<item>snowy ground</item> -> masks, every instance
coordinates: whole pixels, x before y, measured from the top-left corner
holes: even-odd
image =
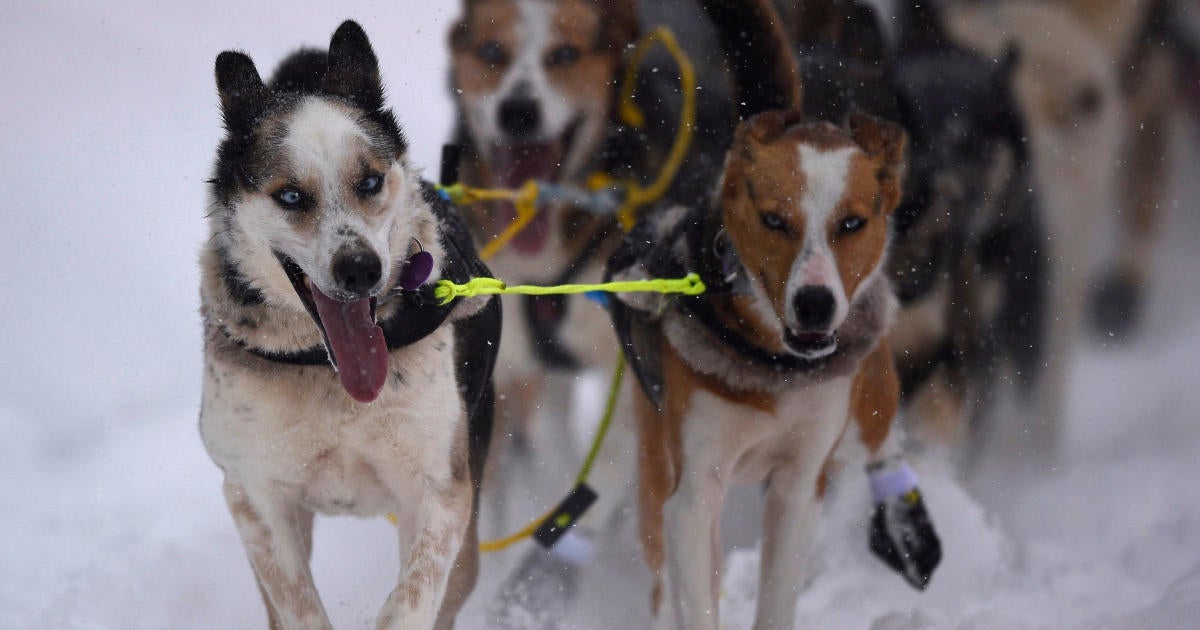
[[[445,88],[445,34],[457,3],[391,1],[340,8],[213,2],[185,9],[147,1],[120,7],[68,0],[58,3],[5,3],[0,12],[0,82],[6,88],[0,125],[3,290],[0,348],[0,503],[0,628],[240,628],[265,626],[258,594],[220,495],[220,475],[204,454],[195,430],[200,362],[195,256],[203,236],[204,184],[220,131],[211,63],[220,50],[237,46],[251,53],[265,72],[297,43],[323,44],[343,17],[357,17],[373,37],[393,102],[414,143],[416,161],[432,167],[451,123]],[[946,546],[946,560],[926,594],[916,594],[867,554],[862,526],[866,502],[862,483],[843,483],[831,501],[817,547],[816,576],[797,604],[802,627],[889,630],[939,628],[1186,628],[1200,626],[1200,496],[1193,483],[1200,453],[1200,392],[1195,375],[1200,344],[1200,286],[1194,242],[1200,235],[1196,155],[1189,153],[1157,263],[1158,275],[1143,336],[1130,345],[1084,344],[1075,356],[1065,457],[1053,475],[1029,477],[1017,466],[963,487],[934,459],[923,462],[923,485]],[[318,520],[314,574],[337,627],[368,627],[396,576],[397,546],[387,521]],[[647,580],[627,532],[618,531],[612,551],[584,581],[584,594],[569,622],[579,628],[641,627],[647,619]],[[745,546],[727,556],[722,615],[729,630],[750,626],[757,561],[748,524],[732,540]],[[487,558],[483,585],[463,617],[463,627],[486,627],[480,610],[512,555]]]

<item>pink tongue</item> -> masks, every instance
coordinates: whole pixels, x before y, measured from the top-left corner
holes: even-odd
[[[349,395],[359,402],[368,403],[377,398],[386,380],[388,360],[387,346],[382,329],[373,322],[369,298],[340,302],[325,295],[314,286],[312,290],[313,301],[322,323],[335,360],[342,385]]]
[[[543,247],[549,234],[549,223],[545,212],[539,211],[529,223],[512,238],[510,244],[520,252],[529,255],[538,254]],[[498,232],[508,226],[516,217],[516,210],[512,203],[506,201],[498,202],[498,212],[496,213]]]
[[[529,180],[553,181],[557,179],[558,159],[556,148],[550,144],[516,144],[512,145],[496,145],[493,151],[501,184],[515,190]],[[549,222],[544,212],[538,212],[534,219],[512,239],[511,244],[521,253],[529,255],[538,253],[543,247],[549,235]],[[496,215],[498,231],[503,230],[516,218],[515,206],[508,202],[499,202]]]

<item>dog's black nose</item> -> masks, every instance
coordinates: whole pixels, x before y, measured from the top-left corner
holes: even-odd
[[[793,300],[793,306],[799,324],[806,330],[823,331],[827,329],[832,319],[836,306],[834,296],[827,287],[815,285],[809,285],[801,288],[796,294]]]
[[[347,292],[359,297],[367,297],[371,291],[379,281],[382,275],[382,263],[376,254],[367,250],[357,250],[341,254],[335,259],[332,266],[333,276],[338,287]]]
[[[518,95],[510,97],[501,102],[499,109],[499,123],[501,128],[512,137],[522,138],[536,134],[540,126],[540,110],[539,103],[533,98]]]

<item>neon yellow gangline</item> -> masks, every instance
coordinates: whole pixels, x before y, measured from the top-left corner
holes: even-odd
[[[501,280],[493,278],[473,278],[463,285],[444,279],[437,283],[433,294],[444,305],[456,298],[498,294],[550,295],[577,294],[597,291],[614,293],[635,292],[649,292],[667,294],[700,295],[707,289],[696,273],[690,273],[682,279],[656,279],[590,284],[569,284],[550,286],[519,285],[509,286]]]

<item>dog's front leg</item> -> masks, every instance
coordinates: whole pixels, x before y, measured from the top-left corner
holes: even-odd
[[[720,562],[719,521],[725,493],[725,476],[728,469],[711,457],[714,453],[686,452],[677,488],[663,505],[663,519],[666,572],[664,590],[670,601],[671,616],[660,614],[657,627],[683,630],[716,630],[718,626],[718,575]]]
[[[449,575],[463,543],[471,520],[472,488],[468,479],[438,481],[426,479],[422,485],[422,491],[400,516],[398,525],[402,558],[399,583],[390,595],[380,614],[377,625],[379,629],[414,630],[434,628],[445,593]],[[453,619],[439,622],[437,627],[452,627]]]
[[[818,469],[809,462],[794,461],[772,472],[767,485],[757,611],[754,630],[793,629],[796,603],[803,581],[804,569],[815,533],[820,507],[817,487]]]
[[[278,492],[264,491],[226,479],[224,486],[225,498],[248,555],[266,604],[271,628],[288,629],[320,629],[331,628],[312,578],[309,563],[312,545],[313,513]]]

